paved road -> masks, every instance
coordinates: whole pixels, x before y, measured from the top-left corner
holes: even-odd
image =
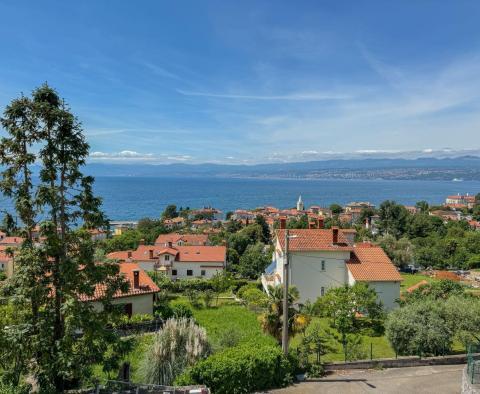
[[[315,393],[330,394],[355,394],[360,393],[397,394],[451,394],[460,393],[463,365],[448,365],[446,366],[434,366],[399,368],[381,370],[355,371],[347,371],[328,376],[316,382],[303,382],[287,388],[271,391],[270,394],[311,394]]]

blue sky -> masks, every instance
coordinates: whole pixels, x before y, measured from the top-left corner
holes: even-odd
[[[480,2],[472,1],[186,1],[47,1],[0,0],[0,108],[4,107],[11,99],[47,81],[59,91],[82,121],[92,149],[92,160],[104,162],[203,162],[246,163],[319,159],[348,154],[374,154],[387,155],[413,151],[426,154],[448,151],[470,152],[479,149],[480,110]]]

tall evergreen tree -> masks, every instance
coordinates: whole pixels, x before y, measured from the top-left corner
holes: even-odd
[[[31,98],[22,97],[7,107],[2,123],[8,135],[0,143],[0,162],[5,168],[0,186],[4,194],[13,199],[17,213],[23,224],[26,240],[16,254],[16,270],[6,289],[11,301],[21,307],[30,309],[22,324],[17,324],[15,336],[19,336],[29,345],[30,353],[26,355],[24,369],[36,379],[43,392],[62,392],[73,383],[89,376],[93,363],[104,363],[105,368],[114,368],[116,359],[125,345],[107,326],[118,318],[118,311],[110,304],[114,293],[128,290],[128,284],[118,273],[118,265],[106,262],[96,263],[94,259],[94,247],[89,234],[81,228],[91,228],[105,225],[105,218],[100,209],[101,200],[93,195],[93,177],[83,176],[82,168],[88,155],[89,146],[83,135],[81,125],[55,91],[46,84],[34,91]],[[102,311],[96,311],[90,303],[81,301],[81,295],[92,296],[100,283],[105,290]],[[32,243],[32,229],[38,222],[44,241],[40,247]],[[34,162],[40,165],[40,180],[33,184],[31,167]]]

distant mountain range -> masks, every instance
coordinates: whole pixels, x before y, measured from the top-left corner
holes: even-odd
[[[462,156],[454,158],[380,159],[341,159],[303,162],[280,163],[245,165],[211,164],[121,164],[91,163],[87,164],[87,173],[96,176],[154,177],[237,177],[260,178],[311,179],[368,179],[413,180],[480,180],[480,156]]]

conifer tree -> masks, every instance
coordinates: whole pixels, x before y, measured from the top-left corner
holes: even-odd
[[[62,392],[73,384],[90,376],[92,364],[103,363],[105,369],[114,369],[119,356],[126,344],[107,326],[118,319],[118,312],[110,303],[116,291],[127,291],[128,285],[120,275],[116,264],[106,262],[98,263],[94,261],[94,246],[86,229],[104,226],[107,222],[100,208],[101,200],[93,195],[93,178],[83,174],[82,169],[88,156],[89,146],[85,139],[81,125],[65,103],[52,88],[45,84],[33,92],[31,98],[25,97],[15,100],[6,108],[2,124],[8,135],[0,143],[0,163],[5,167],[0,189],[14,201],[17,214],[23,225],[25,241],[15,255],[16,269],[6,288],[8,298],[20,308],[28,308],[24,321],[16,326],[17,330],[12,336],[21,337],[28,346],[22,369],[35,378],[43,392]],[[95,310],[91,303],[81,301],[83,297],[93,296],[96,288],[100,283],[105,291],[102,311]],[[32,229],[39,223],[42,243],[38,244],[32,237]],[[34,163],[40,166],[39,180],[32,178],[32,167]]]

